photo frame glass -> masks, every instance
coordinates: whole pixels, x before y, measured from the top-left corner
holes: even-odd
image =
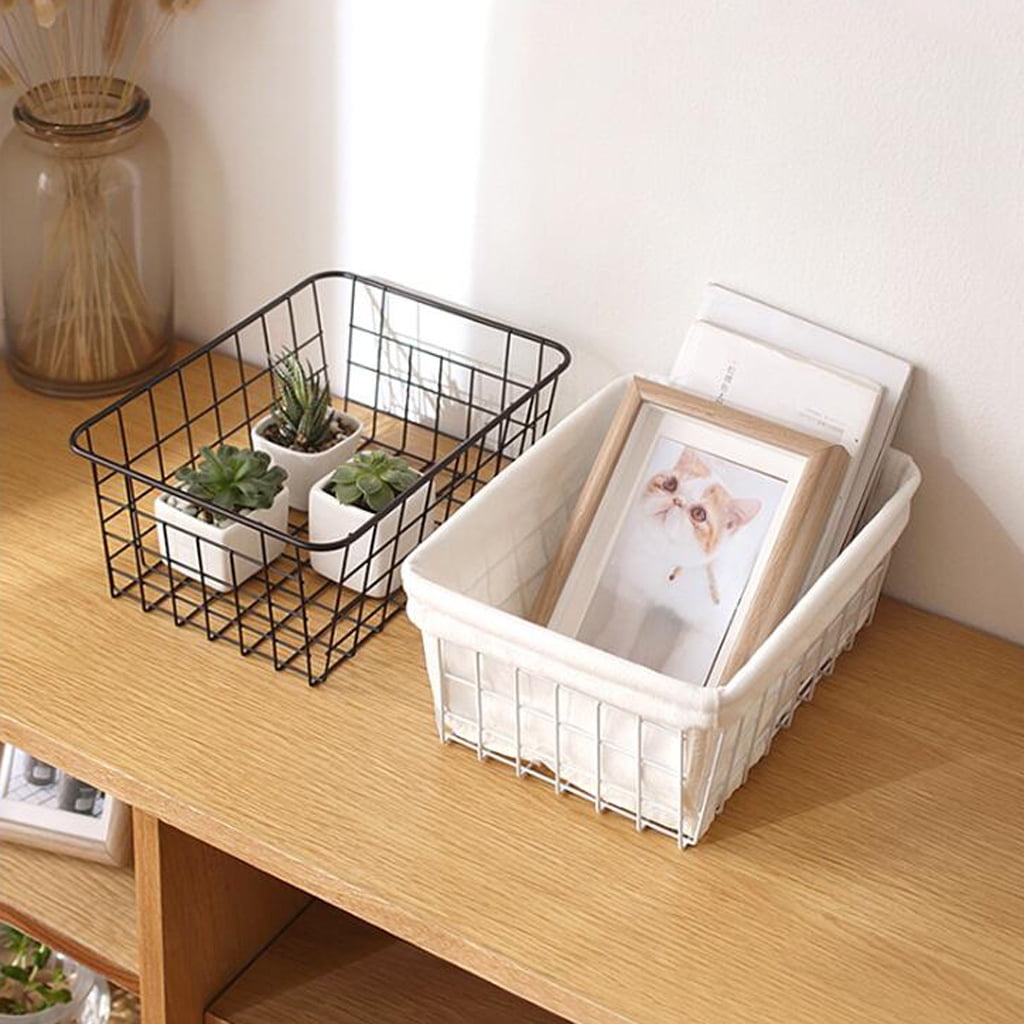
[[[721,407],[681,390],[640,380],[631,396],[638,407],[632,419],[612,427],[610,439],[625,432],[616,455],[603,449],[593,475],[598,477],[589,512],[577,508],[575,528],[583,534],[545,622],[550,628],[662,674],[698,685],[718,685],[729,678],[788,607],[783,589],[793,590],[813,544],[806,534],[815,530],[837,487],[839,466],[834,446]],[[830,459],[832,467],[823,479],[820,470]],[[783,571],[780,559],[792,559]],[[784,570],[786,587],[778,587]]]
[[[98,789],[11,745],[4,745],[0,758],[0,840],[10,840],[53,850],[62,850],[92,859],[123,862],[127,844],[124,808],[118,801]]]

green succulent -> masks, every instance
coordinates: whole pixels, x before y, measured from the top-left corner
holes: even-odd
[[[326,487],[341,504],[352,504],[372,512],[380,512],[400,494],[411,487],[420,476],[402,459],[382,451],[361,451],[334,472]]]
[[[50,948],[8,925],[4,925],[0,942],[4,951],[0,956],[0,1013],[15,1015],[27,1015],[57,1005],[69,1003],[72,998],[61,964],[53,962],[53,954]]]
[[[276,381],[275,396],[271,411],[273,422],[268,428],[270,440],[290,449],[305,452],[318,452],[336,443],[341,433],[341,427],[331,403],[331,397],[325,373],[314,370],[308,363],[304,366],[295,354],[286,357],[276,364],[273,371]]]
[[[205,446],[200,448],[201,458],[195,468],[185,466],[175,474],[189,495],[217,506],[231,512],[270,508],[283,487],[288,474],[280,467],[270,465],[270,456],[264,453],[223,444],[217,451]]]

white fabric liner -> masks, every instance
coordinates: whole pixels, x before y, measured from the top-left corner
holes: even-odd
[[[910,500],[921,477],[908,455],[888,452],[866,525],[730,682],[713,689],[688,684],[563,636],[525,619],[629,379],[625,376],[604,388],[495,479],[408,558],[402,567],[410,618],[422,630],[439,731],[486,750],[514,758],[523,760],[540,762],[586,792],[672,830],[681,829],[691,841],[699,837],[720,805],[767,749],[781,716],[791,708],[803,683],[848,642],[872,612],[889,553],[909,519]]]

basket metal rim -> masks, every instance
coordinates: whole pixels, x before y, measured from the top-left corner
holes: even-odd
[[[389,281],[346,270],[325,270],[307,276],[210,340],[102,408],[73,429],[68,442],[71,453],[149,488],[186,501],[221,518],[242,524],[268,537],[283,541],[299,550],[309,552],[335,552],[344,550],[372,531],[389,515],[404,505],[410,496],[431,484],[435,477],[473,448],[499,424],[504,422],[546,387],[553,385],[571,364],[572,356],[568,349],[558,341],[487,316],[479,312]],[[560,357],[558,365],[530,386],[525,393],[456,446],[452,451],[423,471],[416,483],[349,535],[336,541],[314,543],[294,535],[254,521],[246,515],[226,510],[188,494],[184,491],[92,451],[82,443],[90,430],[163,381],[187,366],[209,354],[295,295],[322,280],[346,280],[379,288],[385,293],[393,294],[550,348]]]

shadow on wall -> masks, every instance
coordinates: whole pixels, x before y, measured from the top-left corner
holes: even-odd
[[[202,108],[172,88],[161,88],[154,103],[155,115],[169,138],[178,142],[187,138],[188,144],[171,146],[174,215],[175,321],[177,334],[189,341],[202,343],[229,324],[232,313],[227,304],[228,239],[231,233],[230,208],[227,201],[224,162],[225,156],[203,115]],[[198,220],[188,212],[196,207],[214,214]]]
[[[961,476],[962,468],[938,451],[942,414],[938,411],[931,374],[918,369],[915,378],[905,420],[905,432],[934,439],[936,448],[925,449],[920,445],[907,444],[922,473],[922,484],[914,500],[911,524],[895,550],[885,591],[933,611],[946,612],[921,595],[971,595],[971,606],[960,613],[969,621],[984,622],[988,631],[1010,639],[1019,634],[1024,613],[1024,553],[995,514]],[[895,447],[903,447],[898,433]]]
[[[799,313],[835,309],[839,328],[854,331],[873,321],[829,292],[857,267],[861,292],[884,289],[906,259],[906,233],[893,228],[883,211],[902,200],[904,183],[870,163],[875,151],[853,130],[829,136],[820,168],[837,174],[833,188],[809,192],[812,173],[792,174],[785,154],[808,146],[808,124],[826,123],[834,104],[848,112],[854,125],[890,129],[858,95],[847,95],[824,73],[822,101],[794,96],[786,78],[759,50],[752,70],[740,67],[726,89],[714,76],[702,86],[700,73],[715,71],[699,53],[700,25],[683,25],[674,12],[581,16],[582,6],[530,5],[494,4],[489,22],[475,207],[476,243],[472,259],[472,304],[566,342],[574,352],[574,368],[560,387],[558,413],[563,414],[613,376],[624,372],[666,372],[709,278],[717,277],[784,305],[787,293]],[[1005,451],[984,450],[993,415],[973,421],[965,412],[978,397],[1008,403],[972,378],[953,382],[957,367],[933,308],[898,293],[899,308],[865,332],[907,329],[920,336],[877,341],[941,372],[940,389],[919,369],[900,435],[924,474],[910,525],[895,554],[886,592],[1019,641],[1024,623],[1024,552],[1014,535],[1014,504],[1023,498]],[[708,21],[717,46],[755,46],[748,29],[729,17],[689,12]],[[841,194],[877,217],[843,219],[821,231]],[[950,451],[973,450],[981,457],[958,464],[941,451],[946,436]],[[904,111],[915,131],[927,132],[928,122]],[[995,495],[1004,495],[1009,508],[992,506]],[[930,227],[926,203],[917,212]]]
[[[972,607],[963,609],[962,614],[986,623],[989,632],[1008,638],[1019,635],[1024,614],[1024,553],[986,504],[959,474],[957,464],[939,455],[919,452],[915,457],[922,474],[922,485],[914,500],[912,524],[896,548],[885,591],[933,611],[949,614],[920,597],[929,593],[972,595]],[[949,528],[950,517],[959,527]]]
[[[627,372],[667,372],[699,293],[700,282],[688,282],[682,272],[688,226],[703,203],[699,191],[673,185],[683,179],[678,148],[665,144],[679,133],[678,119],[695,117],[678,71],[661,62],[648,69],[643,56],[652,38],[688,38],[677,10],[655,9],[585,16],[582,4],[554,10],[549,4],[496,4],[489,27],[476,204],[476,242],[473,254],[474,301],[483,308],[568,344],[575,356],[572,371],[560,386],[558,413],[566,413],[614,377]],[[677,326],[670,337],[663,336],[666,322]]]
[[[147,77],[154,97],[154,113],[166,129],[172,145],[178,289],[175,312],[180,331],[193,339],[207,341],[308,274],[336,264],[338,247],[337,182],[339,40],[335,22],[343,5],[314,0],[246,0],[244,13],[234,4],[202,4],[175,22],[167,45]]]
[[[570,344],[577,354],[571,381],[559,385],[559,404],[563,413],[618,371],[557,315],[559,289],[574,287],[575,275],[549,269],[575,266],[580,258],[574,247],[559,245],[560,226],[543,222],[531,198],[546,175],[546,144],[531,116],[536,104],[547,102],[530,74],[529,51],[539,44],[557,50],[557,41],[545,43],[551,22],[542,5],[511,5],[493,0],[456,0],[439,6],[397,2],[345,6],[342,14],[341,95],[342,151],[340,157],[342,251],[346,269],[381,276]],[[476,355],[474,339],[456,331],[448,337],[427,339]],[[560,308],[576,311],[573,294]],[[610,307],[622,296],[601,296]]]

